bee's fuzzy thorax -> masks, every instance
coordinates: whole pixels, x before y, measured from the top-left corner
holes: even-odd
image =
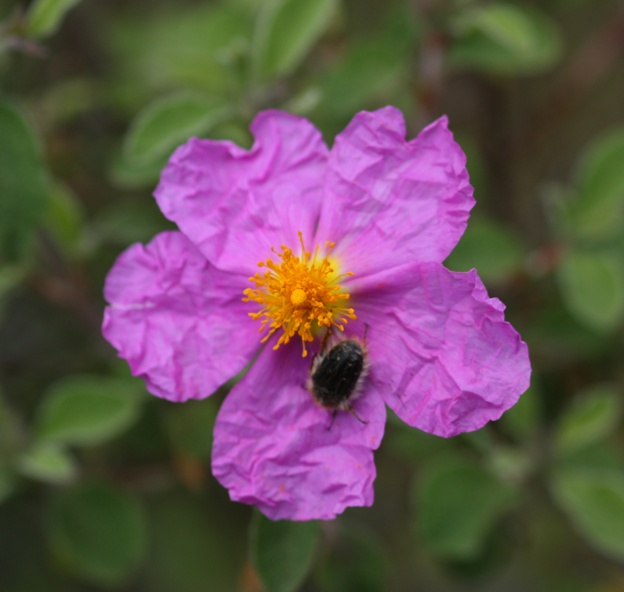
[[[370,363],[365,341],[356,337],[345,338],[332,335],[313,358],[306,386],[313,396],[316,403],[327,410],[351,410],[351,403],[361,395],[363,385],[370,369]]]

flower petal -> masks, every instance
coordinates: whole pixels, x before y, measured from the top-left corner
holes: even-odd
[[[349,506],[370,506],[373,500],[373,481],[376,475],[372,451],[378,447],[383,435],[385,420],[385,406],[379,394],[369,386],[353,404],[359,417],[369,422],[364,425],[348,412],[340,411],[329,429],[332,413],[317,406],[304,386],[308,375],[309,361],[301,357],[299,348],[292,344],[275,351],[270,348],[264,349],[246,377],[226,397],[215,426],[212,464],[213,475],[228,489],[233,500],[256,505],[271,519],[309,520],[334,518]]]
[[[307,120],[277,111],[267,111],[260,114],[250,126],[256,141],[249,152],[227,141],[192,139],[175,151],[163,172],[155,196],[161,209],[196,245],[214,266],[220,269],[248,275],[255,270],[255,264],[271,255],[271,248],[285,245],[293,249],[299,246],[297,232],[302,231],[306,240],[311,240],[318,220],[327,154],[327,149],[318,130]]]
[[[458,242],[466,227],[470,209],[474,204],[464,154],[449,130],[446,116],[426,127],[414,140],[406,142],[403,116],[396,108],[387,107],[374,112],[362,112],[356,115],[347,128],[337,137],[329,158],[326,191],[316,242],[333,241],[338,242],[335,253],[343,267],[361,277],[392,266],[397,266],[408,262],[443,261]]]
[[[438,263],[407,266],[371,279],[360,286],[358,317],[369,324],[368,345],[371,362],[371,379],[383,395],[387,404],[408,424],[430,433],[446,437],[481,428],[488,421],[498,419],[504,411],[513,406],[529,385],[531,371],[527,347],[513,327],[504,320],[502,302],[489,297],[475,270],[465,273],[451,272]]]
[[[104,294],[110,304],[104,313],[103,334],[128,362],[134,375],[143,377],[151,394],[176,402],[206,397],[245,367],[259,348],[260,340],[256,325],[248,319],[242,298],[243,282],[241,277],[216,271],[189,240],[180,232],[165,232],[158,235],[146,246],[135,244],[122,253],[108,275]]]

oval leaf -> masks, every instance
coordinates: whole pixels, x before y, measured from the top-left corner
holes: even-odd
[[[333,536],[328,548],[324,550],[318,565],[314,570],[314,580],[320,590],[324,592],[343,592],[347,591],[366,592],[381,592],[392,589],[388,587],[389,578],[396,563],[389,561],[387,544],[383,539],[379,529],[366,529],[360,524],[352,522],[346,528],[342,528],[337,532],[338,536]]]
[[[577,529],[593,547],[607,555],[618,560],[624,560],[624,472],[620,470],[569,469],[557,473],[552,482],[552,490],[555,498]]]
[[[570,211],[571,230],[576,236],[588,239],[601,240],[620,237],[624,221],[624,140],[624,127],[608,133],[591,143],[585,152],[578,170],[578,199],[571,204]]]
[[[83,236],[84,218],[78,198],[66,187],[56,183],[49,195],[48,208],[46,218],[46,224],[47,228],[54,238],[59,246],[63,248],[64,254],[70,259],[81,255],[85,249],[85,241]]]
[[[261,77],[270,78],[290,73],[298,66],[327,27],[338,6],[338,0],[274,0],[265,4],[263,13],[259,16],[255,39],[256,50],[254,53],[256,70]]]
[[[292,592],[298,589],[306,577],[311,567],[320,532],[320,523],[315,521],[306,522],[272,521],[256,511],[251,528],[251,543],[253,563],[265,587],[268,592]]]
[[[116,55],[118,81],[125,87],[124,94],[133,105],[141,105],[152,98],[154,90],[187,88],[204,90],[224,96],[239,96],[240,72],[238,67],[249,51],[247,40],[251,35],[249,12],[238,10],[229,3],[199,2],[199,3],[171,5],[167,10],[138,11],[132,17],[127,14],[109,32],[111,49]]]
[[[77,4],[81,0],[36,0],[31,6],[27,16],[26,22],[27,32],[30,36],[40,38],[53,34],[58,28],[63,18],[68,11]]]
[[[580,394],[575,404],[571,407],[561,416],[555,431],[555,444],[560,453],[570,452],[598,442],[613,433],[619,423],[622,413],[622,403],[620,393],[613,387],[605,385],[589,389]]]
[[[145,528],[142,509],[135,498],[104,485],[88,484],[62,493],[54,501],[50,508],[49,523],[50,542],[55,552],[77,573],[87,579],[96,583],[110,585],[123,581],[138,565],[145,551]]]
[[[21,456],[18,462],[18,468],[22,474],[32,478],[46,482],[57,483],[67,482],[75,476],[76,472],[76,465],[74,459],[63,449],[53,444],[45,443],[34,444],[34,446]]]
[[[132,162],[147,164],[167,155],[178,145],[192,136],[205,134],[214,126],[228,118],[232,110],[221,101],[211,101],[200,95],[189,93],[178,93],[161,99],[149,106],[139,114],[132,124],[124,141],[124,154]]]
[[[615,329],[624,316],[624,270],[620,261],[609,253],[595,253],[576,251],[568,251],[558,271],[562,294],[565,303],[572,314],[576,316],[578,320],[596,330],[607,331]]]
[[[472,220],[461,240],[445,263],[452,269],[460,271],[467,271],[474,268],[478,269],[480,277],[487,282],[500,282],[508,278],[519,269],[523,261],[523,248],[519,241],[512,232],[492,221],[476,219]]]
[[[477,557],[498,519],[513,505],[515,498],[514,490],[483,469],[460,459],[450,459],[445,462],[438,462],[426,471],[416,491],[417,507],[417,527],[421,535],[434,552],[448,559],[469,560]]]
[[[140,381],[93,376],[73,376],[54,385],[47,393],[37,419],[36,434],[40,440],[72,444],[97,444],[113,437],[129,427],[139,415],[142,389]]]
[[[363,105],[387,102],[394,100],[404,81],[409,78],[407,57],[409,53],[409,45],[401,39],[394,39],[392,43],[389,34],[382,37],[354,44],[351,48],[347,49],[340,60],[321,81],[322,89],[321,104],[320,108],[333,116],[348,115],[361,109]]]
[[[0,262],[3,257],[10,261],[15,261],[23,255],[30,239],[33,230],[44,214],[46,198],[46,176],[35,137],[22,115],[11,105],[0,98]]]
[[[470,5],[467,9],[455,22],[455,31],[459,37],[452,47],[450,53],[450,59],[456,66],[477,68],[486,71],[505,74],[537,72],[552,67],[560,57],[562,45],[559,32],[555,24],[542,13],[515,5],[503,3],[492,3],[479,6]]]

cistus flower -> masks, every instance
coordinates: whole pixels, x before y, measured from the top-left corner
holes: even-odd
[[[207,397],[256,358],[248,372],[225,398],[214,428],[212,471],[234,500],[255,505],[270,519],[332,519],[349,506],[371,506],[376,473],[373,456],[383,437],[387,405],[408,425],[444,437],[478,429],[514,405],[529,384],[530,366],[526,344],[503,316],[504,304],[488,295],[476,272],[454,273],[441,265],[463,234],[474,202],[462,151],[454,140],[443,117],[406,142],[402,113],[389,107],[356,115],[329,150],[308,120],[278,111],[261,112],[250,127],[256,141],[248,151],[226,141],[191,139],[172,154],[154,195],[164,215],[177,224],[179,231],[163,232],[146,245],[134,244],[118,258],[107,279],[103,333],[155,396],[178,402]],[[311,360],[328,331],[343,338],[365,338],[370,369],[351,413],[339,411],[330,427],[332,412],[318,406],[307,388]]]

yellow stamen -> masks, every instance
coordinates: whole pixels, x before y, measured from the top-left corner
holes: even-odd
[[[337,274],[329,257],[336,243],[327,242],[324,247],[325,255],[321,258],[318,245],[315,249],[313,255],[305,249],[302,232],[298,232],[302,254],[298,257],[286,246],[281,246],[281,253],[271,249],[281,261],[275,262],[271,259],[259,262],[257,266],[266,268],[265,273],[257,273],[249,279],[255,284],[255,289],[249,288],[244,290],[245,302],[253,301],[262,305],[260,311],[248,314],[252,319],[261,319],[260,332],[268,326],[269,330],[261,341],[266,342],[272,334],[281,328],[283,332],[273,349],[278,349],[280,345],[288,343],[293,336],[298,335],[302,338],[303,356],[307,356],[306,343],[314,340],[313,333],[317,328],[334,326],[342,332],[347,321],[356,319],[354,309],[347,306],[350,295],[341,291],[340,281],[354,273]]]

